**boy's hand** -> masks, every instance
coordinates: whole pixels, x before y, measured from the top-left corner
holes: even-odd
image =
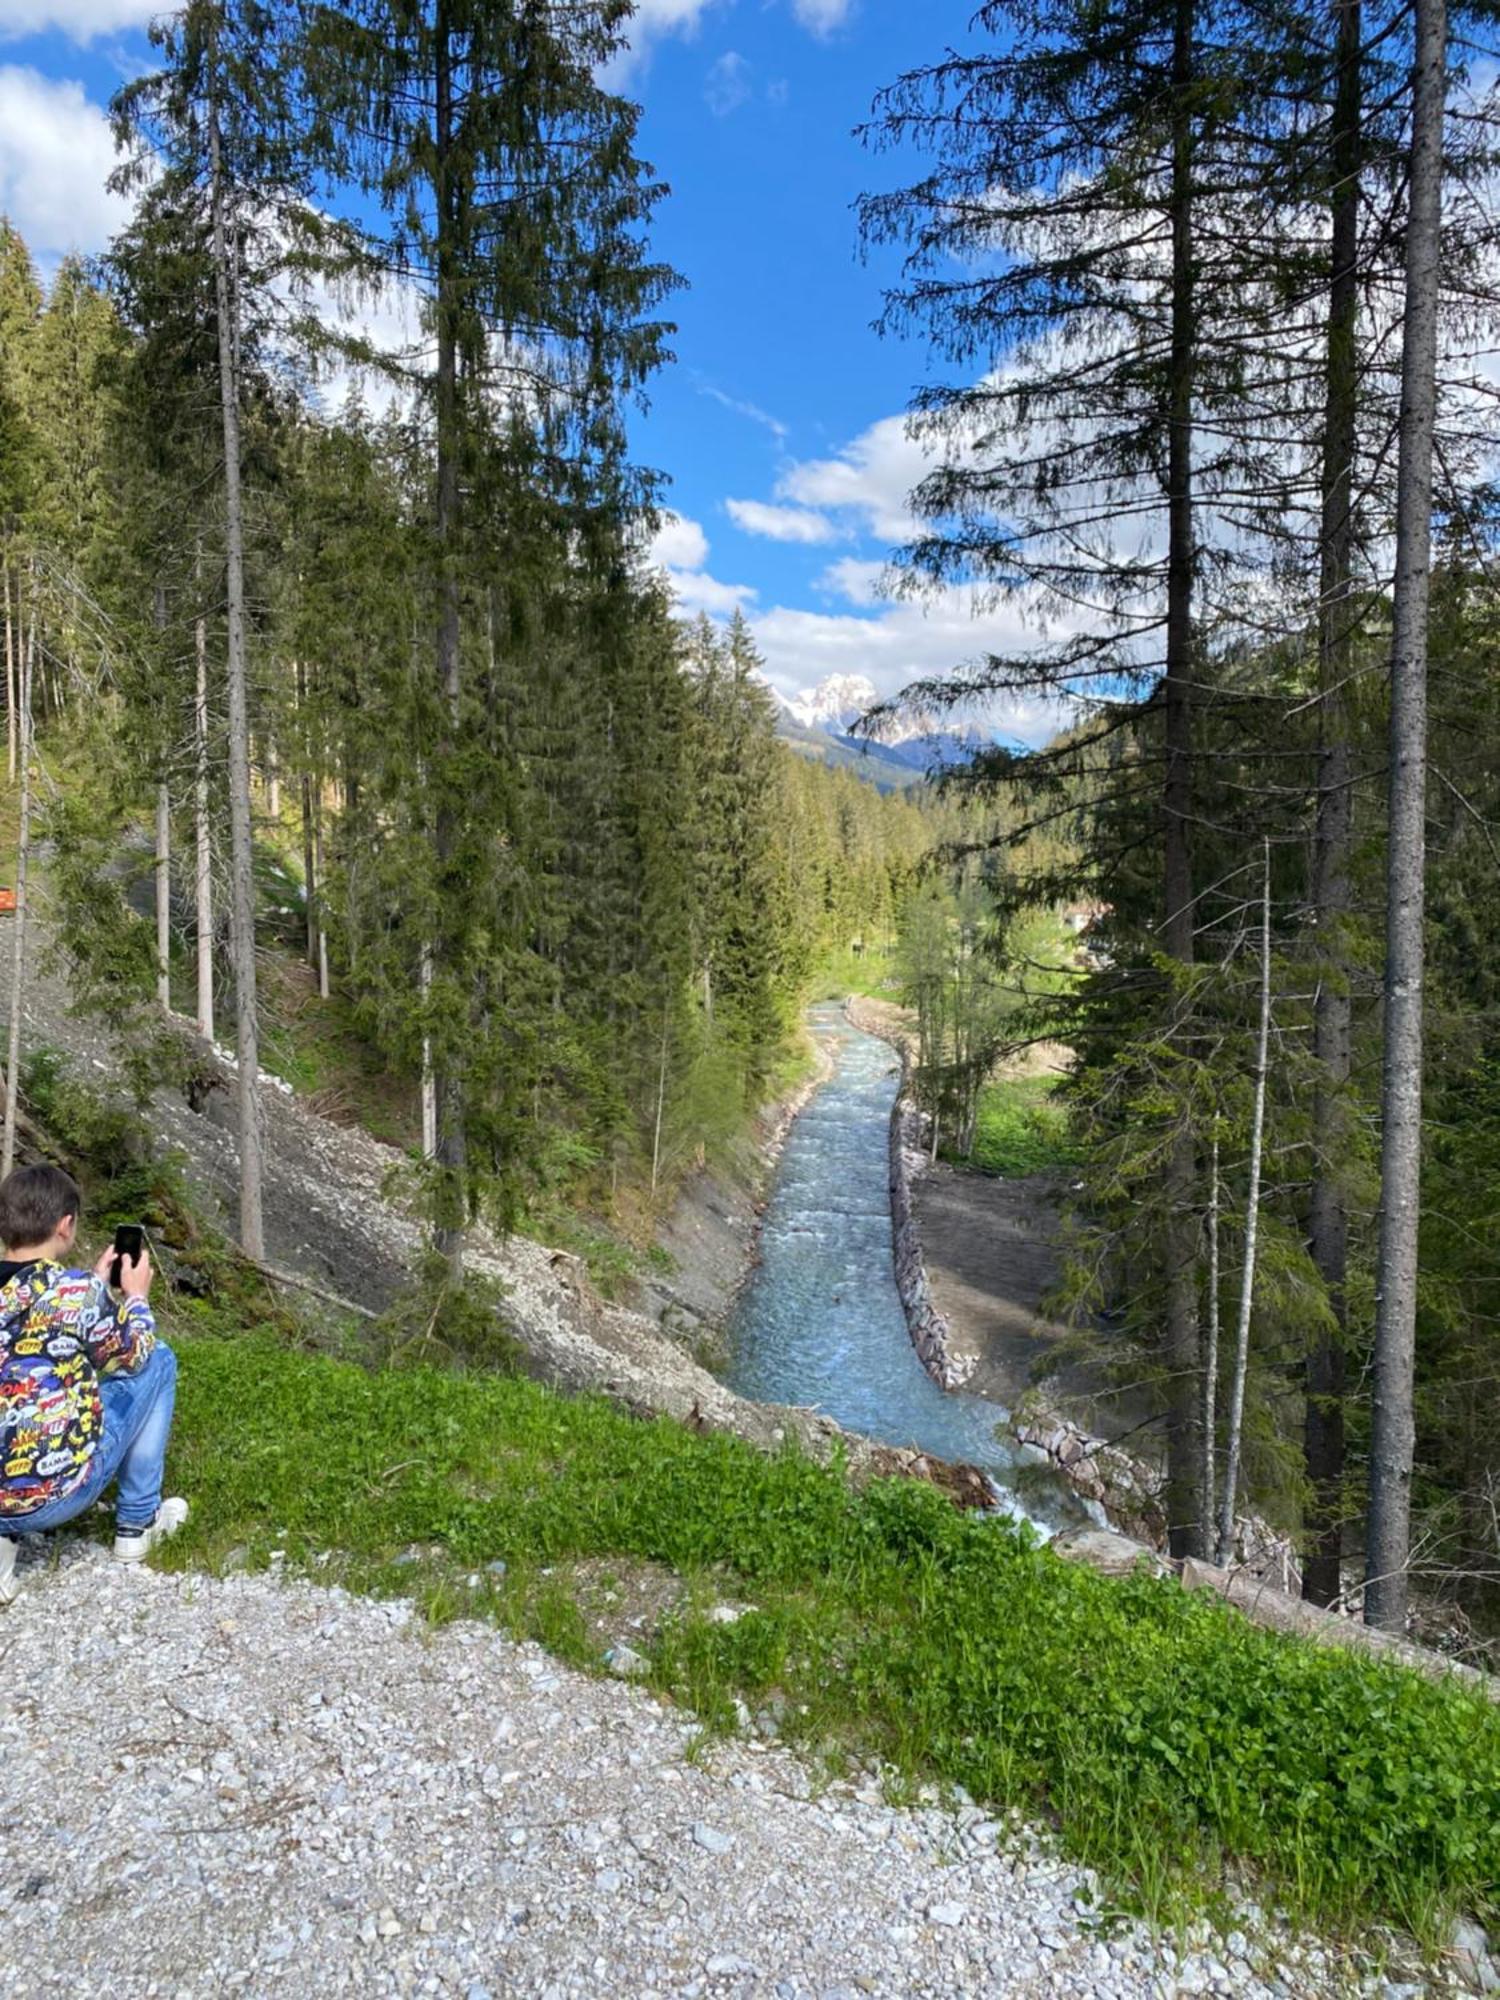
[[[120,1289],[125,1298],[148,1299],[153,1273],[149,1253],[143,1246],[139,1259],[133,1262],[122,1257]]]
[[[109,1246],[101,1253],[93,1269],[93,1274],[107,1289],[110,1285],[114,1256],[113,1247]]]

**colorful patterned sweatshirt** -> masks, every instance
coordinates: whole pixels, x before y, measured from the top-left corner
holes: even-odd
[[[68,1270],[50,1261],[0,1264],[0,1521],[22,1517],[72,1493],[84,1481],[103,1428],[99,1378],[138,1372],[156,1345],[155,1321],[147,1300],[132,1298],[116,1304],[105,1284],[92,1273]]]

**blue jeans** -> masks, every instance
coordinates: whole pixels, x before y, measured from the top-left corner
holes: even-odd
[[[3,1533],[13,1537],[45,1532],[79,1516],[94,1504],[112,1479],[117,1479],[116,1526],[122,1532],[137,1531],[151,1523],[161,1502],[165,1455],[175,1402],[176,1360],[171,1349],[159,1340],[142,1369],[133,1374],[103,1377],[99,1384],[103,1413],[102,1433],[81,1486],[28,1515],[3,1522]]]

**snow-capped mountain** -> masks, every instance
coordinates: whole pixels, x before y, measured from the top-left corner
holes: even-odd
[[[830,764],[846,766],[884,789],[915,784],[940,766],[963,762],[987,740],[977,730],[934,731],[915,722],[894,718],[887,721],[876,738],[850,736],[851,727],[880,699],[870,681],[861,675],[839,674],[790,699],[777,693],[780,715],[779,734],[801,753]]]
[[[836,674],[824,680],[813,689],[804,691],[786,703],[791,713],[804,727],[846,733],[858,718],[876,703],[879,697],[872,683],[862,675]]]

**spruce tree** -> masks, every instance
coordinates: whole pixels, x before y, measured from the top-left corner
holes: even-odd
[[[539,490],[549,533],[576,536],[642,497],[639,485],[623,474],[617,403],[639,388],[661,357],[664,329],[652,316],[669,276],[647,260],[642,234],[659,191],[633,150],[637,111],[598,83],[628,9],[611,0],[556,11],[507,0],[449,0],[413,7],[363,0],[347,10],[315,9],[307,45],[306,88],[327,110],[339,164],[347,163],[385,219],[364,243],[367,270],[420,288],[433,333],[434,357],[404,356],[403,377],[418,393],[431,464],[426,575],[432,682],[412,780],[436,805],[418,955],[427,971],[424,1031],[435,1061],[437,1110],[436,1219],[440,1244],[455,1266],[461,1257],[464,1216],[512,1138],[509,1119],[486,1114],[485,1096],[503,1097],[505,994],[528,956],[506,862],[502,831],[516,799],[516,773],[503,771],[484,751],[492,604],[481,551],[506,535],[506,514],[529,514]]]
[[[1215,633],[1211,521],[1261,477],[1259,440],[1235,423],[1256,345],[1258,299],[1237,248],[1235,212],[1254,176],[1243,162],[1236,180],[1236,132],[1263,81],[1243,54],[1244,20],[1233,6],[1182,0],[1098,9],[1062,0],[1039,11],[991,3],[975,17],[978,47],[905,77],[882,96],[873,136],[890,145],[918,143],[935,156],[927,179],[861,204],[866,236],[906,246],[904,278],[889,296],[884,326],[919,331],[968,378],[920,393],[912,425],[936,462],[912,499],[927,528],[899,557],[915,587],[960,584],[1078,624],[1076,636],[918,685],[908,702],[937,708],[999,693],[1087,700],[1093,690],[1142,687],[1149,720],[1142,746],[1157,771],[1158,939],[1163,1032],[1178,1039],[1202,915],[1192,854],[1196,821],[1195,726]],[[1184,1122],[1164,1154],[1155,1226],[1173,1549],[1206,1553],[1209,1507],[1202,1485],[1196,1141]],[[1099,741],[1121,725],[1107,710]]]
[[[211,289],[218,400],[227,708],[230,951],[235,997],[241,1246],[253,1258],[263,1254],[254,842],[251,791],[249,626],[246,603],[243,408],[245,356],[257,329],[277,312],[276,286],[320,227],[303,199],[311,165],[291,98],[287,23],[277,9],[254,0],[191,0],[183,12],[152,27],[164,66],[118,92],[113,106],[118,139],[131,153],[116,179],[121,186],[143,185],[153,161],[158,170],[145,204],[157,217],[194,232]]]

